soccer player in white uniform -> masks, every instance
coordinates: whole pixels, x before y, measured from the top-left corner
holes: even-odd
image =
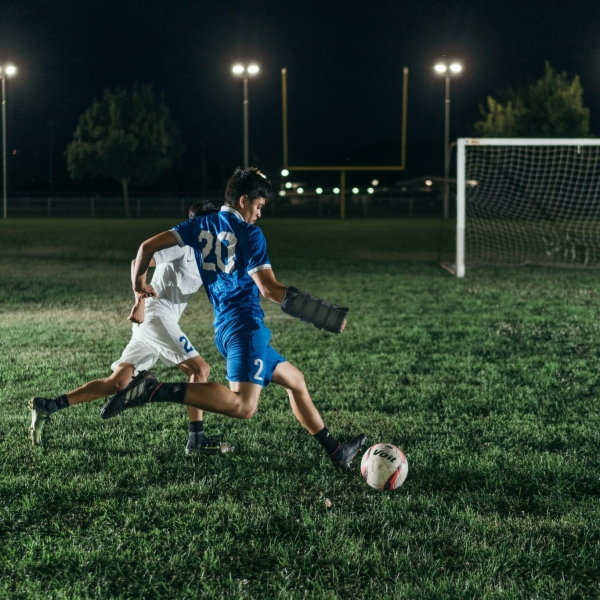
[[[31,401],[32,419],[30,430],[31,440],[36,445],[41,444],[43,427],[53,413],[64,408],[98,399],[114,393],[123,388],[140,372],[150,369],[158,360],[169,366],[178,366],[189,378],[192,383],[206,382],[211,368],[194,348],[178,323],[189,301],[202,285],[193,249],[189,247],[171,247],[155,253],[149,267],[156,267],[152,279],[152,285],[158,295],[147,299],[141,294],[136,294],[136,302],[128,318],[134,324],[132,337],[119,359],[111,365],[113,372],[109,377],[89,382],[78,388],[55,398],[34,397]],[[219,440],[211,440],[204,436],[202,410],[189,406],[188,413],[190,424],[186,452],[198,451],[204,454],[214,454],[233,450],[233,446]],[[198,202],[190,207],[190,217],[217,212],[213,204]]]
[[[264,314],[260,305],[260,295],[281,305],[284,312],[333,333],[341,333],[346,325],[345,317],[348,310],[294,288],[288,288],[276,280],[267,254],[266,241],[261,230],[254,225],[266,203],[273,195],[271,185],[256,168],[238,169],[228,182],[225,194],[225,204],[218,213],[202,216],[183,223],[144,242],[140,247],[132,276],[134,290],[151,296],[156,292],[141,278],[153,253],[175,246],[193,248],[205,289],[214,310],[215,344],[227,362],[227,378],[231,389],[215,382],[196,384],[178,384],[160,383],[150,372],[140,372],[127,387],[108,400],[101,412],[102,418],[111,418],[126,409],[153,402],[177,402],[233,417],[249,419],[256,410],[262,389],[272,382],[281,386],[287,391],[291,407],[297,419],[321,445],[337,468],[348,471],[354,458],[366,441],[366,436],[361,434],[345,442],[340,442],[330,434],[310,396],[303,374],[270,345],[271,333],[264,323]]]

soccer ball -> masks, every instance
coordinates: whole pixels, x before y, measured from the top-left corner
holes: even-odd
[[[391,444],[383,443],[379,443],[369,448],[363,456],[361,463],[361,475],[370,486],[376,489],[390,491],[399,488],[405,480],[408,472],[408,464],[405,456],[399,448]]]

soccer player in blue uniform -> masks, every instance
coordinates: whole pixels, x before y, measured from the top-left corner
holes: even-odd
[[[137,373],[151,368],[158,360],[170,366],[177,365],[189,378],[190,382],[203,382],[208,380],[210,367],[193,347],[179,325],[179,321],[189,301],[202,285],[192,248],[176,246],[156,253],[148,265],[156,267],[152,279],[152,285],[157,295],[146,302],[142,294],[136,294],[136,301],[127,320],[133,323],[132,338],[120,357],[111,366],[113,373],[108,377],[88,382],[74,390],[53,398],[35,397],[30,401],[32,418],[30,430],[31,442],[40,446],[45,426],[55,412],[113,394],[126,386]],[[217,439],[210,439],[204,435],[203,412],[188,405],[189,427],[186,454],[198,451],[203,454],[214,454],[232,451],[235,446]],[[211,204],[203,201],[192,204],[189,209],[190,218],[219,211]]]
[[[161,383],[148,371],[137,375],[127,387],[110,398],[102,410],[102,418],[110,418],[128,408],[159,401],[177,402],[236,418],[250,419],[256,411],[262,389],[271,382],[281,385],[287,392],[294,415],[322,446],[336,466],[348,472],[352,460],[366,441],[364,433],[342,444],[329,433],[309,394],[303,375],[269,344],[271,333],[264,323],[264,314],[260,305],[260,295],[281,305],[285,312],[334,333],[341,333],[346,325],[345,317],[348,310],[294,288],[288,288],[276,280],[267,253],[266,242],[262,231],[254,225],[266,203],[273,195],[271,185],[256,168],[238,168],[228,182],[225,194],[225,204],[218,213],[187,221],[144,242],[139,249],[132,277],[134,291],[152,297],[156,292],[142,278],[154,253],[175,245],[192,246],[206,292],[214,308],[215,344],[227,362],[227,377],[230,389],[215,382],[180,384]]]

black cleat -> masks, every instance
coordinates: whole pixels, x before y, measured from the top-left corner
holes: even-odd
[[[195,451],[199,452],[206,455],[220,454],[234,451],[235,445],[215,439],[206,438],[202,432],[188,432],[188,439],[185,451],[187,455]]]
[[[37,397],[33,397],[29,403],[29,408],[31,409],[32,419],[29,430],[31,442],[35,445],[41,445],[42,441],[42,433],[45,425],[50,419],[50,415],[57,410],[52,399]]]
[[[106,402],[101,411],[101,417],[104,419],[112,418],[127,409],[140,406],[149,402],[155,390],[161,385],[153,374],[144,370],[138,373],[125,388],[115,394]]]
[[[349,472],[352,461],[365,443],[367,438],[365,434],[359,434],[358,436],[346,442],[340,443],[336,451],[329,455],[335,466],[345,472]]]

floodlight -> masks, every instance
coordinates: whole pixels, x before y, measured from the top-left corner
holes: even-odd
[[[373,187],[369,187],[367,190],[369,194],[373,194],[375,190],[374,189]]]
[[[298,194],[302,194],[304,193],[304,189],[302,187],[298,187],[296,191]]]
[[[317,187],[315,191],[317,195],[318,194],[322,194],[323,192],[323,188],[319,187]]]
[[[440,64],[436,64],[434,68],[437,73],[445,73],[447,70],[447,68],[445,64],[439,63]]]
[[[285,183],[285,188],[287,189],[291,189],[293,186],[293,184],[289,181]]]
[[[359,192],[359,188],[355,187],[352,188],[352,193],[354,194],[358,194]]]
[[[454,73],[460,73],[462,69],[462,67],[461,65],[457,63],[454,63],[450,65],[450,70]]]
[[[260,68],[256,65],[254,64],[247,67],[247,72],[252,75],[253,75],[259,72]]]
[[[279,196],[286,196],[286,194],[285,190],[280,190],[279,192]]]
[[[281,174],[283,177],[287,177],[289,174],[289,170],[285,169],[284,168],[281,172]]]
[[[333,193],[335,194],[339,194],[340,192],[340,188],[338,187],[334,187],[333,189]]]
[[[426,186],[431,187],[433,184],[432,180],[427,179],[429,180],[425,180],[425,182],[424,182]]]
[[[238,65],[234,65],[232,69],[232,72],[237,75],[244,73],[245,69],[243,65],[237,64]]]
[[[375,179],[373,179],[371,183],[372,186],[375,186],[379,185],[379,180]]]
[[[2,174],[3,200],[3,216],[5,220],[7,217],[7,173],[6,150],[6,87],[5,85],[7,76],[13,76],[16,72],[16,66],[9,64],[4,66],[0,65],[0,79],[2,83],[2,99],[1,103],[2,107]]]

